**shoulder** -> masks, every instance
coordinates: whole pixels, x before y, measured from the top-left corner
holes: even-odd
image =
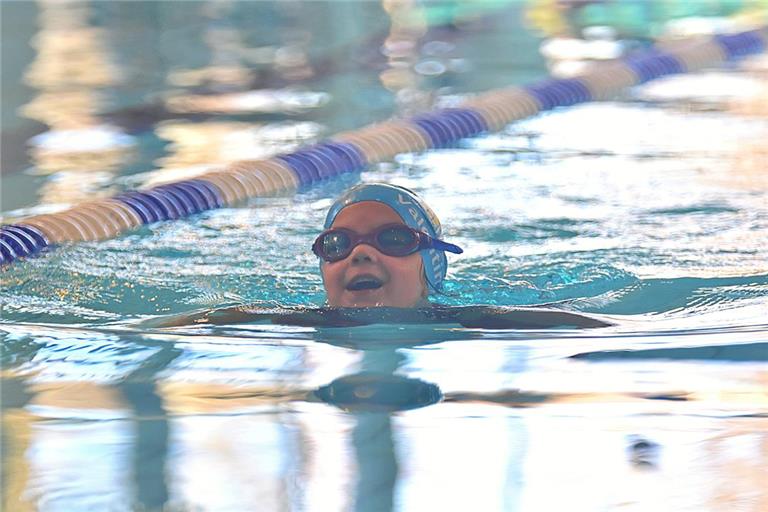
[[[561,310],[530,307],[516,307],[477,305],[457,308],[457,317],[460,324],[466,327],[492,329],[529,329],[573,327],[580,328],[594,328],[611,326],[613,323],[595,316]]]
[[[242,323],[261,323],[313,327],[350,327],[377,324],[458,324],[470,328],[497,329],[531,329],[573,327],[584,328],[606,327],[614,324],[595,316],[555,309],[511,307],[482,305],[468,306],[452,306],[429,304],[423,307],[411,308],[377,307],[365,308],[314,307],[298,306],[263,307],[259,305],[246,305],[210,310],[205,310],[167,317],[163,317],[143,322],[143,327],[171,327],[202,324],[219,325]]]

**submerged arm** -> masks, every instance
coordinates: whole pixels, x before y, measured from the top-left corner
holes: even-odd
[[[465,327],[472,328],[499,329],[528,329],[574,327],[579,328],[596,328],[614,325],[604,320],[583,314],[551,309],[523,308],[478,306],[462,307],[458,317],[458,322]]]
[[[349,327],[381,323],[390,324],[426,324],[457,323],[470,328],[499,329],[533,329],[567,327],[588,328],[605,327],[613,324],[604,320],[581,314],[552,309],[481,306],[454,307],[448,306],[438,306],[422,308],[404,308],[376,307],[372,308],[284,307],[267,308],[245,305],[211,310],[200,310],[187,313],[146,320],[139,325],[145,328],[159,328],[198,325],[227,325],[241,323],[262,323],[314,327]]]
[[[222,325],[227,324],[269,322],[274,318],[280,316],[280,312],[284,310],[278,308],[272,309],[257,308],[245,306],[234,306],[225,308],[200,310],[145,320],[140,323],[140,327],[151,328],[160,328],[199,325]]]
[[[384,307],[362,308],[304,307],[283,307],[265,308],[256,306],[243,305],[210,310],[200,310],[187,313],[146,320],[139,325],[145,328],[162,328],[195,325],[225,325],[241,323],[269,323],[283,325],[318,327],[347,327],[367,325],[379,323],[412,324],[458,323],[457,312],[460,308],[429,307],[425,308],[400,308]]]
[[[163,328],[196,325],[226,325],[242,323],[269,323],[283,325],[306,326],[344,327],[364,325],[374,322],[367,318],[355,318],[355,315],[347,313],[343,310],[331,308],[285,308],[279,307],[267,308],[245,305],[224,308],[200,310],[176,315],[172,315],[141,321],[140,326],[144,328]]]

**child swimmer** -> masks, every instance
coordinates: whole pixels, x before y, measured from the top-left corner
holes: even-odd
[[[402,187],[380,183],[354,185],[331,206],[323,230],[311,247],[320,260],[320,269],[327,298],[327,306],[318,308],[258,308],[243,306],[203,311],[147,321],[144,326],[163,327],[196,324],[227,324],[243,322],[268,322],[277,324],[334,327],[364,325],[375,323],[457,323],[467,327],[495,329],[519,329],[569,327],[592,328],[613,325],[594,317],[552,309],[485,306],[448,307],[433,304],[428,301],[429,292],[440,292],[447,273],[446,252],[461,254],[463,249],[442,239],[441,225],[436,215],[414,192]]]

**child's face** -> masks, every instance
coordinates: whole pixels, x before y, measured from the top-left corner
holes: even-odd
[[[362,243],[355,247],[347,258],[334,262],[322,262],[321,271],[329,305],[340,307],[365,307],[370,306],[413,307],[420,303],[427,295],[423,275],[423,265],[421,257],[418,252],[403,257],[387,256],[370,245]],[[401,219],[393,209],[381,203],[373,201],[363,201],[344,208],[336,217],[331,227],[348,229],[360,234],[367,234],[384,225],[393,223],[404,224]],[[381,282],[381,286],[374,289],[352,290],[350,284],[363,277],[370,277]]]

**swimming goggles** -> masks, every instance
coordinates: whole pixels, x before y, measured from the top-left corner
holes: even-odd
[[[386,224],[368,234],[362,235],[344,228],[338,228],[330,229],[321,233],[312,245],[313,252],[319,257],[328,262],[334,262],[346,259],[357,245],[365,243],[375,248],[382,253],[389,256],[403,257],[424,249],[435,249],[450,252],[456,254],[460,254],[464,251],[458,246],[431,237],[404,224]]]

